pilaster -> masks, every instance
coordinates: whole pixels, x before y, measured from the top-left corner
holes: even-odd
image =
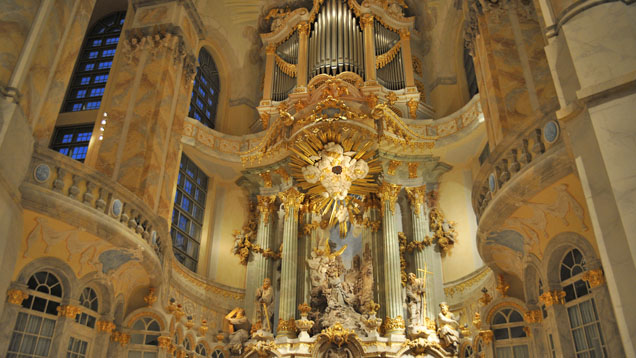
[[[364,59],[365,81],[374,84],[377,82],[376,67],[375,63],[376,61],[375,52],[374,31],[373,27],[374,21],[373,15],[369,14],[364,14],[360,21],[363,29],[364,51]]]

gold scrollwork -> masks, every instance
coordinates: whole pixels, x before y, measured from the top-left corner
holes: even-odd
[[[292,212],[292,210],[297,213],[302,204],[305,195],[297,190],[295,187],[291,187],[291,188],[284,192],[280,192],[278,195],[282,202],[286,210],[286,215],[290,215]]]
[[[158,346],[161,350],[168,351],[170,348],[172,341],[171,337],[169,336],[161,336],[157,338]]]
[[[79,307],[70,305],[62,305],[57,307],[58,315],[58,316],[73,319],[82,311]]]
[[[331,343],[336,345],[340,347],[344,344],[348,344],[350,339],[357,337],[356,333],[352,330],[346,329],[339,323],[337,323],[327,329],[323,329],[321,333],[318,335],[318,339],[325,339]]]
[[[109,321],[97,320],[96,325],[98,332],[104,332],[108,334],[111,334],[115,328],[116,327],[114,323]]]
[[[591,288],[594,288],[603,285],[605,282],[605,278],[602,270],[600,269],[596,269],[598,270],[589,270],[584,272],[582,277],[584,281],[588,282]]]
[[[530,310],[524,313],[524,321],[528,323],[540,323],[542,320],[542,314],[541,310]]]
[[[394,318],[388,317],[385,318],[384,327],[384,329],[387,334],[392,333],[400,332],[404,332],[405,328],[405,322],[402,316],[401,315]]]
[[[111,335],[111,341],[119,343],[122,347],[127,346],[130,341],[130,335],[128,334],[117,331],[113,331]]]

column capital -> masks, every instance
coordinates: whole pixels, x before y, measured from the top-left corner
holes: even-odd
[[[384,326],[385,330],[386,334],[403,334],[405,330],[405,322],[402,316],[398,316],[394,318],[388,317],[385,318]]]
[[[112,333],[116,326],[113,322],[101,320],[96,321],[96,327],[98,331],[99,332],[103,332],[108,334]]]
[[[267,55],[271,55],[275,54],[276,48],[277,48],[275,44],[268,44],[266,47],[266,53]]]
[[[24,300],[29,296],[27,292],[17,289],[11,289],[7,291],[7,302],[11,304],[17,305],[21,305]]]
[[[541,322],[543,317],[542,314],[541,310],[536,309],[538,310],[530,310],[524,313],[524,321],[527,323],[539,323]]]
[[[565,296],[566,294],[564,291],[560,290],[555,290],[551,291],[545,292],[538,298],[540,302],[546,305],[546,307],[549,307],[556,304],[564,304],[565,300]]]
[[[365,29],[373,25],[374,16],[371,14],[367,14],[369,13],[365,14],[361,17],[360,22],[362,25],[363,29]]]
[[[310,26],[308,22],[302,22],[297,25],[297,29],[300,35],[308,35],[310,30]]]
[[[299,192],[294,186],[286,191],[278,193],[278,195],[281,200],[282,201],[286,211],[286,215],[290,214],[292,209],[298,210],[302,204],[304,197],[304,193]]]
[[[57,306],[58,316],[73,319],[82,311],[79,307],[71,305],[62,305],[58,307]]]
[[[274,211],[274,203],[276,199],[275,195],[264,196],[258,195],[257,198],[257,209],[260,214],[264,214],[264,221],[269,221],[270,214]]]
[[[378,189],[378,195],[382,203],[385,204],[388,203],[391,211],[395,213],[395,204],[397,200],[397,197],[401,189],[400,185],[383,182]],[[385,206],[383,205],[381,209],[384,216]]]
[[[595,288],[605,284],[605,278],[602,269],[598,269],[596,270],[589,270],[584,272],[583,275],[583,280],[588,282],[591,288]]]
[[[413,211],[418,217],[421,213],[421,205],[426,205],[426,190],[427,192],[426,184],[418,187],[405,187],[405,190]]]
[[[400,39],[402,40],[406,40],[410,39],[410,31],[407,29],[400,29],[399,31]]]

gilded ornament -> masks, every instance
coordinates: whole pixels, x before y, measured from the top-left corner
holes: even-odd
[[[423,76],[423,71],[422,64],[421,60],[417,57],[413,56],[412,59],[412,64],[414,73],[419,76]]]
[[[268,171],[264,172],[259,173],[259,175],[263,181],[265,189],[266,188],[271,188],[272,186],[272,182],[271,173]]]
[[[497,284],[496,289],[503,297],[507,297],[507,291],[509,290],[510,286],[505,280],[503,275],[499,274],[497,277]]]
[[[266,54],[275,54],[276,48],[277,46],[274,44],[268,44],[266,48]]]
[[[387,334],[399,332],[404,332],[405,328],[405,322],[402,316],[401,315],[394,318],[386,317],[385,320],[384,325],[384,329]]]
[[[370,108],[374,108],[377,104],[379,99],[377,95],[372,93],[365,98],[367,103]]]
[[[600,269],[596,269],[598,270],[589,270],[584,272],[582,277],[584,281],[588,282],[591,288],[594,288],[602,285],[605,283],[605,279],[603,271]]]
[[[487,305],[492,301],[492,297],[488,292],[488,290],[484,287],[482,290],[483,295],[482,296],[479,300],[479,301],[483,307]]]
[[[282,58],[276,54],[274,56],[275,62],[278,68],[285,74],[290,77],[295,78],[297,74],[297,66],[298,65],[289,63]]]
[[[452,297],[455,293],[462,292],[467,289],[480,282],[489,274],[490,270],[485,268],[475,276],[454,286],[449,286],[444,288],[444,291],[447,297]]]
[[[383,68],[394,60],[401,48],[401,43],[397,42],[393,47],[386,52],[377,56],[376,57],[376,69],[380,69]]]
[[[397,160],[390,160],[389,163],[387,171],[387,174],[392,176],[395,175],[396,170],[401,164],[401,162]]]
[[[70,305],[62,305],[57,307],[58,315],[58,316],[73,319],[81,312],[81,309],[78,307]]]
[[[474,317],[472,323],[474,327],[478,330],[480,330],[482,325],[481,316],[479,312],[475,312]]]
[[[194,323],[193,318],[192,316],[187,316],[187,319],[185,325],[187,328],[188,329],[192,329],[194,327]]]
[[[540,296],[539,297],[539,301],[546,305],[546,307],[549,307],[556,304],[564,304],[565,302],[565,297],[566,293],[564,291],[558,290],[554,290],[552,291],[545,292]]]
[[[28,298],[28,293],[18,289],[11,289],[7,291],[7,299],[8,303],[16,305],[21,305],[23,301],[24,300]]]
[[[297,27],[298,33],[302,35],[308,35],[310,30],[310,26],[308,22],[302,22],[297,25]]]
[[[310,311],[311,313],[311,305],[310,307],[307,303],[303,303],[298,306],[298,309],[301,315],[307,315]]]
[[[158,298],[155,294],[155,288],[151,287],[150,286],[148,294],[145,296],[144,297],[144,301],[146,302],[147,306],[151,306],[156,302]]]
[[[208,320],[202,319],[200,326],[198,328],[198,332],[200,336],[205,336],[209,328],[207,321]]]
[[[435,348],[439,350],[443,349],[439,342],[432,341],[423,337],[419,337],[412,340],[408,339],[405,341],[404,345],[408,347],[410,351],[418,357],[424,357],[427,351],[431,348]],[[426,356],[431,356],[427,354]]]
[[[409,178],[412,179],[417,178],[418,175],[417,174],[418,164],[420,163],[416,162],[409,162],[408,164],[408,168]]]
[[[185,314],[185,312],[184,312],[181,304],[177,304],[177,309],[172,313],[178,322]]]
[[[104,332],[110,334],[112,333],[116,326],[113,322],[98,320],[96,323],[96,325],[98,332]]]
[[[389,205],[389,209],[393,212],[395,212],[395,206],[397,199],[401,186],[399,185],[383,182],[378,189],[378,196],[383,204],[381,208],[381,213],[384,217],[386,204],[387,202]]]
[[[407,29],[400,29],[399,34],[401,39],[404,40],[406,39],[407,41],[410,37],[410,31]]]
[[[170,348],[172,341],[171,337],[169,336],[161,336],[157,338],[158,346],[161,350],[168,351]]]
[[[127,345],[130,341],[130,335],[128,334],[117,331],[113,331],[111,335],[111,340],[118,343],[123,347]]]
[[[426,185],[416,187],[405,187],[405,190],[413,211],[418,217],[421,213],[421,206],[426,204]]]
[[[364,312],[365,312],[370,315],[374,316],[379,311],[380,307],[380,305],[371,300],[372,301],[368,301],[363,307],[364,307]]]
[[[444,256],[454,245],[457,239],[458,234],[456,231],[454,221],[447,221],[439,208],[433,207],[429,214],[430,219],[429,226],[434,235],[433,239],[436,243]]]
[[[265,215],[264,216],[263,220],[268,223],[270,214],[274,211],[274,203],[276,199],[275,195],[266,196],[262,196],[258,195],[257,198],[257,208],[260,213]]]
[[[524,321],[528,323],[540,323],[542,320],[542,314],[541,310],[530,310],[526,312],[525,312],[523,316],[524,316]]]
[[[318,335],[318,339],[325,339],[331,343],[336,345],[340,347],[344,344],[348,344],[350,339],[353,338],[355,339],[357,336],[353,330],[346,329],[339,323],[337,323],[327,329],[323,329],[321,333]]]
[[[373,25],[374,16],[370,14],[364,14],[360,20],[360,22],[363,28],[364,29]]]
[[[389,106],[392,106],[397,102],[398,98],[396,94],[397,93],[392,92],[388,92],[390,93],[386,96],[386,99],[388,103]]]
[[[255,352],[259,358],[265,358],[270,356],[270,352],[273,352],[277,350],[277,347],[274,341],[264,340],[259,340],[254,343],[249,344],[246,348],[246,352],[249,352],[244,356],[249,356],[253,352]]]
[[[478,335],[482,338],[482,339],[485,344],[489,344],[492,342],[494,335],[493,331],[489,330],[483,330],[485,331],[480,331]]]
[[[288,320],[279,319],[277,330],[277,332],[282,333],[280,332],[291,333],[295,333],[296,330],[295,321],[293,318]]]
[[[268,129],[269,125],[270,118],[270,114],[265,112],[264,112],[260,114],[260,119],[262,123],[263,127],[263,129]]]
[[[409,109],[409,114],[412,119],[415,119],[417,116],[417,110],[419,103],[419,101],[415,99],[412,99],[407,102],[407,105]]]

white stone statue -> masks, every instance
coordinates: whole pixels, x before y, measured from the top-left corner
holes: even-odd
[[[244,343],[248,340],[249,336],[250,325],[243,308],[236,308],[225,317],[232,327],[229,337],[228,350],[233,354],[238,355],[242,354],[243,347]]]
[[[416,277],[415,273],[409,273],[407,284],[405,288],[406,293],[405,302],[408,310],[409,318],[409,326],[420,326],[425,324],[424,313],[426,311],[425,294],[425,281]]]
[[[438,334],[443,344],[445,349],[452,353],[457,353],[460,336],[459,333],[459,319],[454,314],[450,312],[448,304],[444,301],[439,304],[441,312],[438,315]]]
[[[272,305],[274,301],[274,294],[273,289],[271,285],[271,281],[269,278],[265,278],[262,287],[257,288],[256,297],[256,305],[257,319],[261,326],[261,330],[272,333],[272,324],[273,314]]]

